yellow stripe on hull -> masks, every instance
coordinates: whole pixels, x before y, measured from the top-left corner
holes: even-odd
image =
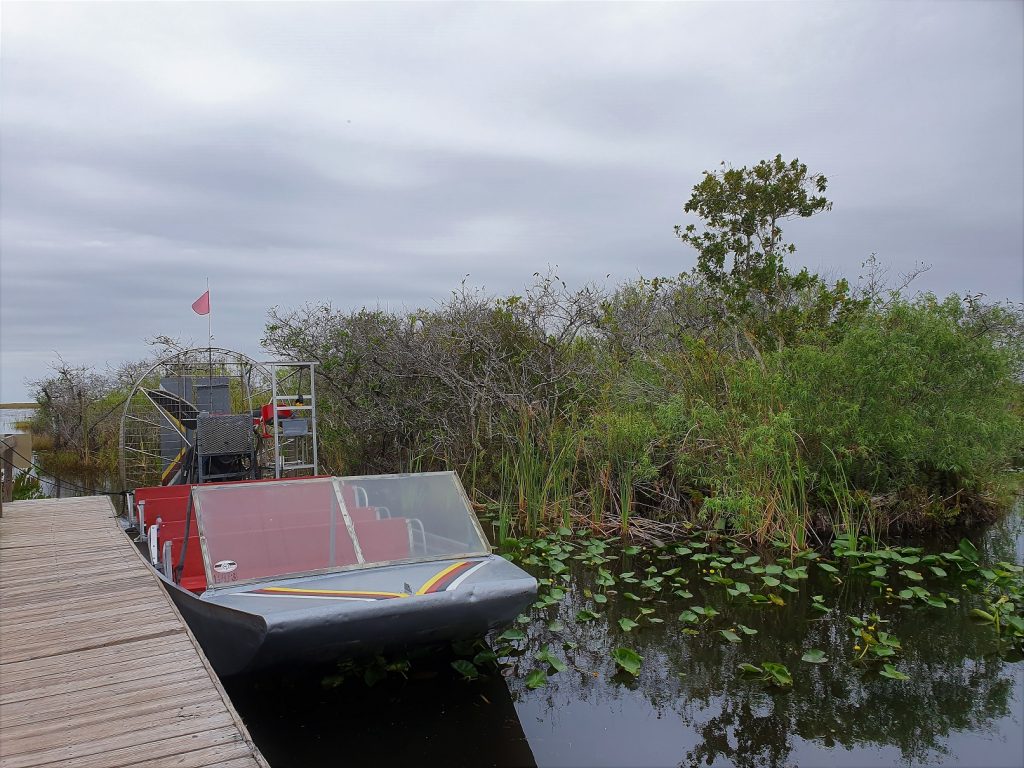
[[[339,590],[319,589],[307,589],[280,587],[268,587],[259,591],[266,593],[278,593],[285,594],[294,593],[314,595],[324,595],[347,596],[356,597],[360,596],[373,597],[389,597],[396,598],[409,597],[406,593],[371,591]]]
[[[429,590],[433,586],[453,571],[462,567],[467,564],[467,561],[461,561],[444,569],[440,572],[424,583],[416,593],[418,595],[426,594]]]

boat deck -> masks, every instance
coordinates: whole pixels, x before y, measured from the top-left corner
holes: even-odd
[[[118,527],[111,502],[104,496],[26,501],[4,504],[0,521],[0,768],[71,765],[81,768],[113,768],[117,766],[150,766],[268,768],[186,624],[144,559]]]

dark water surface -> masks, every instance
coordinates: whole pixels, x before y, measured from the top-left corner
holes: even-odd
[[[679,566],[691,599],[621,583],[604,607],[593,603],[596,568],[573,563],[571,587],[559,604],[534,608],[509,677],[493,672],[483,679],[465,683],[442,654],[414,664],[407,680],[395,674],[371,688],[357,679],[332,688],[321,685],[324,670],[227,681],[228,690],[259,746],[273,766],[397,765],[537,766],[870,766],[911,765],[1024,766],[1024,663],[1010,644],[967,616],[978,600],[949,580],[927,579],[924,586],[959,596],[962,604],[941,609],[884,600],[866,578],[844,574],[840,584],[814,566],[783,606],[758,607],[702,580],[698,563],[641,553],[606,567],[619,572]],[[891,661],[909,680],[892,680],[878,675],[881,664],[856,662],[848,615],[867,616],[876,612],[903,648]],[[1013,513],[975,539],[985,560],[1024,561],[1024,524],[1019,503]],[[793,688],[778,690],[737,674],[739,663],[783,662],[793,675]],[[534,656],[544,644],[569,667],[533,691],[524,684],[527,672],[543,666]],[[620,645],[635,650],[645,659],[637,679],[617,671],[609,653]],[[686,635],[677,616],[692,606],[712,606],[722,613]],[[665,622],[622,632],[617,619],[638,617],[641,605]],[[742,625],[758,631],[730,644],[719,631]],[[815,665],[800,659],[811,648],[823,650],[829,661]],[[575,620],[580,609],[593,609],[600,617],[583,623]],[[822,595],[828,615],[811,609],[812,595]],[[642,600],[633,602],[620,594],[631,589]]]

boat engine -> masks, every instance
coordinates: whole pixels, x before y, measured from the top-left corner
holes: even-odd
[[[251,417],[247,415],[215,415],[200,413],[197,418],[196,441],[197,479],[199,483],[234,480],[258,479],[258,465]]]

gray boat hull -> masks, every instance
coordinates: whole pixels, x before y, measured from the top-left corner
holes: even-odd
[[[510,623],[536,598],[537,582],[533,577],[497,555],[397,565],[271,581],[210,590],[198,596],[162,579],[217,673],[225,677],[272,666],[316,663],[388,650],[482,636],[492,630]]]

